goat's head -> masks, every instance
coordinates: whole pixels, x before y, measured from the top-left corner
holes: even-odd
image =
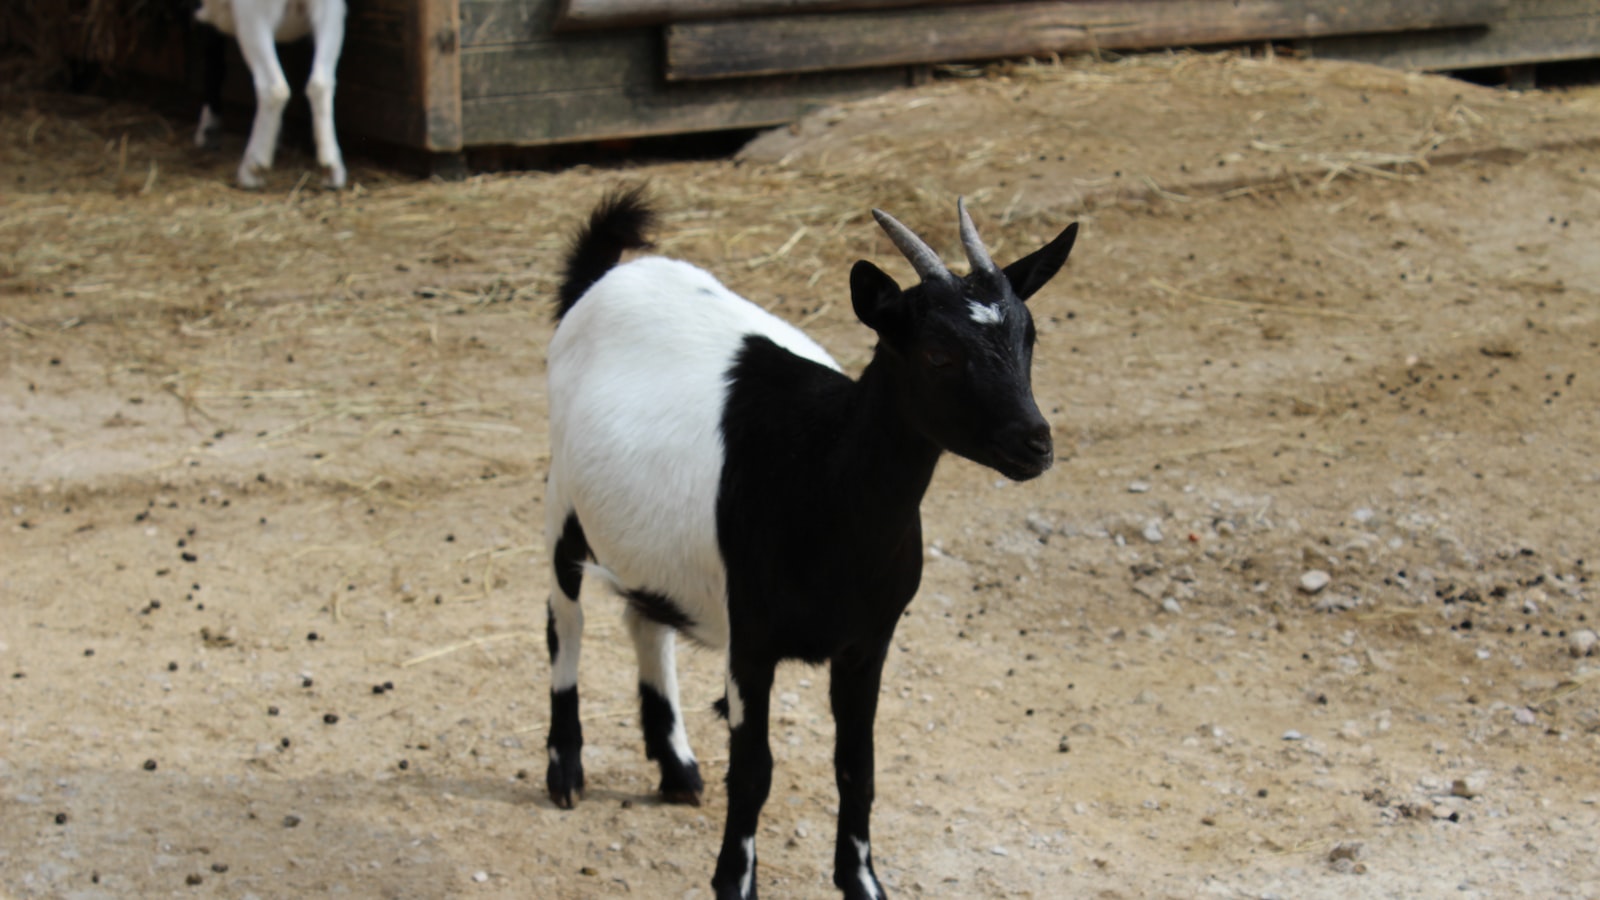
[[[915,269],[921,283],[904,290],[888,275],[867,260],[857,262],[851,272],[852,303],[859,319],[880,335],[880,355],[890,359],[904,411],[915,428],[942,447],[1020,481],[1041,475],[1054,461],[1051,432],[1032,395],[1031,367],[1036,328],[1025,302],[1059,271],[1076,240],[1076,222],[1045,246],[1003,268],[993,263],[962,202],[958,202],[960,234],[972,270],[964,277],[955,276],[924,241],[888,214],[873,209],[874,217]]]

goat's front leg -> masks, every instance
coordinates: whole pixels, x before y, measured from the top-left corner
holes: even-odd
[[[324,3],[318,11],[319,18],[313,24],[315,49],[307,90],[307,96],[312,112],[313,128],[319,164],[324,171],[323,186],[338,189],[346,185],[346,171],[335,133],[333,113],[336,67],[342,48],[345,12],[343,3]]]
[[[238,183],[245,188],[260,188],[264,183],[261,173],[271,168],[278,139],[283,111],[290,97],[290,89],[277,57],[272,27],[257,10],[248,18],[241,16],[236,22],[241,53],[250,69],[256,94],[257,107],[250,137],[238,171]]]
[[[872,866],[870,843],[870,819],[875,790],[874,727],[881,675],[889,644],[887,640],[845,649],[831,661],[830,698],[836,725],[835,771],[840,800],[833,881],[848,900],[880,900],[886,896]]]
[[[730,734],[729,767],[727,776],[728,806],[724,835],[712,883],[717,900],[753,900],[757,897],[755,835],[760,813],[770,791],[773,761],[768,740],[770,694],[776,661],[742,659],[736,642],[731,648],[726,688]]]

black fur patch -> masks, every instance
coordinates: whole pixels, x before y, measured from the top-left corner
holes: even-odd
[[[568,515],[553,552],[553,563],[559,590],[569,599],[574,600],[578,598],[583,575],[583,563],[590,558],[590,549],[583,530],[575,513]]]
[[[668,701],[650,685],[641,683],[639,687],[642,730],[644,734],[647,757],[659,763],[662,776],[660,791],[666,802],[698,804],[704,785],[695,760],[679,760],[671,745],[670,738],[676,724],[676,718]]]
[[[626,599],[633,610],[646,619],[682,632],[692,629],[696,623],[670,598],[663,594],[643,589],[627,591]]]

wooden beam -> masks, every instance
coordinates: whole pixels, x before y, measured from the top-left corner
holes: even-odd
[[[1100,49],[1132,49],[1429,29],[1481,24],[1503,16],[1508,0],[1237,0],[1228,3],[1217,0],[1090,0],[1086,2],[1032,2],[778,17],[669,25],[666,30],[668,80],[689,80],[1082,52]]]
[[[561,0],[555,24],[558,30],[572,30],[662,24],[678,22],[800,14],[847,10],[861,10],[1011,2],[1015,0]]]
[[[421,148],[432,151],[457,151],[462,149],[462,117],[459,0],[417,0],[417,35],[412,47],[418,58],[418,83],[417,96],[423,106],[426,132]]]
[[[503,144],[531,146],[768,126],[793,121],[807,111],[821,105],[883,93],[905,83],[906,73],[894,70],[829,73],[814,76],[672,85],[626,91],[606,88],[470,99],[463,104],[465,142],[471,146]]]
[[[1314,57],[1354,60],[1403,69],[1434,71],[1520,65],[1600,57],[1600,14],[1581,16],[1519,19],[1497,22],[1485,27],[1387,35],[1333,38],[1304,42],[1300,46]]]

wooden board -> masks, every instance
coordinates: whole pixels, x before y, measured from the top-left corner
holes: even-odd
[[[897,69],[693,84],[641,86],[562,91],[486,98],[463,101],[463,134],[466,145],[545,145],[592,140],[762,127],[793,121],[817,105],[874,95],[906,84],[908,74]]]
[[[1009,0],[561,0],[555,23],[556,30],[572,30],[647,25],[718,19],[801,14],[831,11],[879,9],[1009,2]]]
[[[1352,60],[1411,70],[1436,71],[1518,65],[1567,60],[1600,58],[1600,14],[1580,16],[1508,19],[1485,27],[1352,38],[1335,38],[1306,42],[1299,48],[1314,57]]]
[[[1036,2],[777,17],[669,25],[666,30],[668,80],[689,80],[1093,51],[1097,49],[1130,49],[1412,30],[1479,24],[1504,17],[1508,0],[1371,0],[1362,3],[1333,0],[1145,0],[1136,2],[1093,0],[1086,2]]]

